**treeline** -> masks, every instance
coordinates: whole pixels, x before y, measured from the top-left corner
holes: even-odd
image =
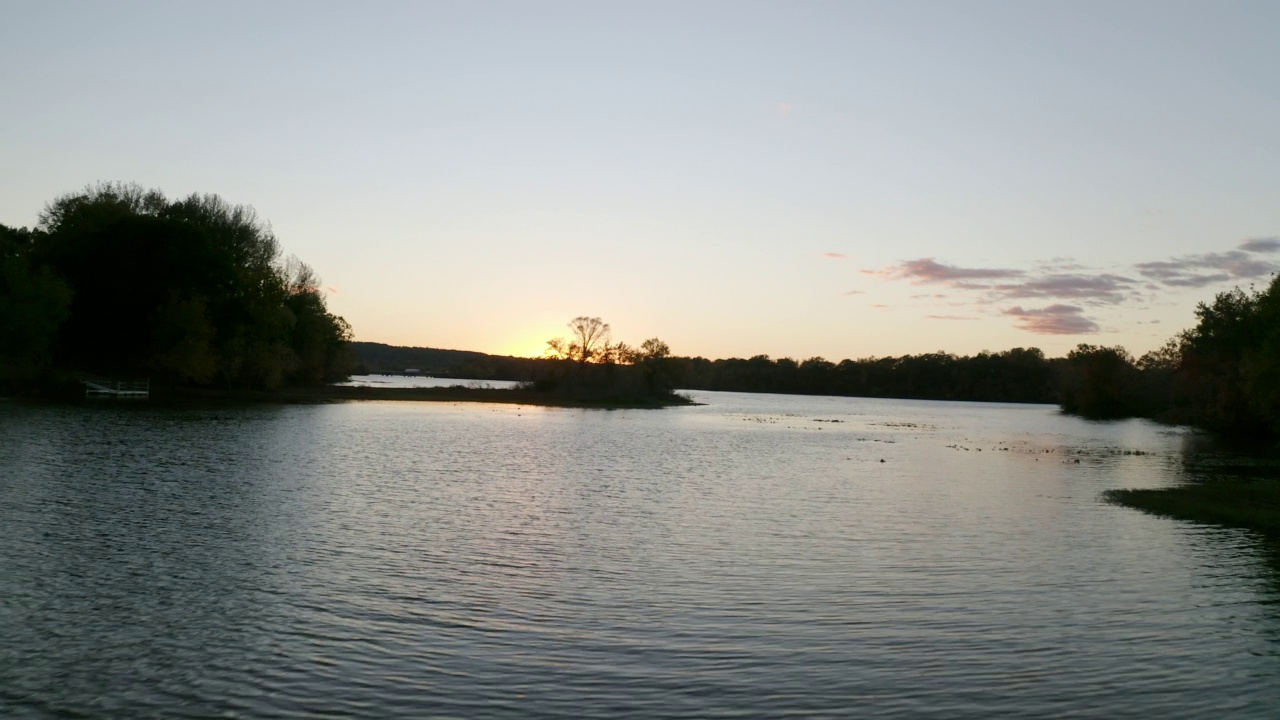
[[[133,184],[102,183],[48,202],[33,229],[0,226],[0,361],[0,384],[21,391],[87,373],[117,378],[151,378],[155,383],[245,389],[270,389],[288,385],[317,384],[347,376],[353,364],[348,323],[328,312],[318,276],[303,262],[283,257],[273,232],[249,207],[232,205],[213,195],[195,194],[177,201]]]
[[[674,358],[672,362],[680,387],[703,390],[835,395],[869,397],[1005,402],[1051,403],[1055,401],[1055,365],[1061,361],[1048,360],[1038,348],[1017,348],[999,353],[984,352],[973,356],[959,356],[942,352],[908,356],[844,360],[836,363],[817,357],[798,362],[789,358],[772,359],[764,355],[743,359]]]
[[[798,361],[788,358],[771,359],[767,356],[710,360],[705,358],[672,356],[656,344],[645,350],[643,343],[636,358],[649,360],[648,371],[658,385],[700,390],[1003,402],[1051,403],[1058,402],[1057,381],[1064,359],[1046,359],[1038,348],[1018,348],[999,353],[986,352],[967,357],[940,352],[911,356],[843,360],[836,364],[819,357]],[[401,347],[355,342],[359,373],[401,373],[410,368],[439,377],[533,381],[586,372],[572,369],[584,364],[565,355],[536,359],[496,356],[462,351]],[[601,372],[619,376],[623,372],[613,367],[634,364],[634,357],[586,363],[605,367]]]
[[[1234,437],[1280,437],[1280,278],[1274,278],[1265,291],[1235,289],[1217,294],[1213,302],[1198,304],[1196,326],[1177,335],[1162,347],[1136,360],[1121,347],[1080,346],[1067,357],[1060,389],[1062,409],[1092,417],[1144,416],[1170,422],[1194,425]]]
[[[423,375],[489,380],[494,379],[515,379],[527,377],[533,361],[527,358],[489,355],[481,352],[415,347],[394,346],[381,343],[354,341],[350,344],[357,359],[354,374],[399,374],[411,369]]]

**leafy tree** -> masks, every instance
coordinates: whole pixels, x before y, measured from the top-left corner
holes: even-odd
[[[1068,354],[1059,387],[1061,407],[1066,411],[1096,418],[1124,417],[1136,414],[1139,403],[1134,393],[1137,370],[1132,357],[1122,346],[1103,347],[1086,344],[1080,344]]]
[[[58,328],[68,315],[72,292],[66,282],[47,268],[34,266],[30,251],[39,233],[24,229],[13,229],[0,224],[0,329],[0,382],[34,379],[48,366],[51,344]]]
[[[555,364],[549,368],[544,366],[535,381],[535,387],[567,394],[585,399],[631,399],[670,393],[674,388],[675,373],[669,362],[670,347],[658,338],[649,338],[637,348],[622,342],[612,342],[610,326],[597,317],[580,316],[567,323],[572,333],[570,338],[555,338],[548,341],[547,357]]]
[[[281,261],[278,243],[270,227],[249,207],[232,205],[214,195],[196,194],[171,202],[161,192],[123,183],[101,183],[55,199],[42,212],[32,256],[64,277],[74,291],[67,321],[58,328],[53,360],[62,367],[106,373],[155,375],[162,382],[205,384],[216,382],[228,387],[272,388],[284,384],[323,382],[341,374],[349,359],[350,327],[328,312],[314,272],[297,260]]]
[[[633,361],[641,370],[646,388],[650,394],[665,393],[674,390],[676,386],[676,372],[670,358],[671,352],[667,343],[655,337],[646,339],[633,354]]]
[[[1195,311],[1199,322],[1180,336],[1181,352],[1177,379],[1181,389],[1182,413],[1191,422],[1219,431],[1234,434],[1251,434],[1260,427],[1260,421],[1251,404],[1243,373],[1247,360],[1264,346],[1266,326],[1259,311],[1261,298],[1258,293],[1235,289],[1217,294],[1212,304],[1200,303]]]
[[[1242,354],[1240,371],[1245,394],[1248,399],[1250,412],[1264,424],[1270,434],[1280,436],[1280,277],[1276,277],[1268,289],[1257,297],[1256,305],[1257,341]]]
[[[1083,345],[1069,355],[1060,384],[1063,410],[1107,417],[1142,415],[1192,424],[1232,436],[1280,435],[1280,279],[1274,279],[1264,292],[1237,288],[1217,294],[1212,303],[1201,303],[1196,307],[1197,324],[1135,362],[1120,348],[1099,348]]]
[[[671,354],[670,348],[667,343],[655,337],[648,339],[641,343],[639,350],[639,354],[642,360],[659,360],[669,357]]]

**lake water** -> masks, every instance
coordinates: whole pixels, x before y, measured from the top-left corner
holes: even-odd
[[[607,717],[1275,717],[1280,710],[1280,575],[1275,550],[1250,533],[1160,519],[1100,502],[1104,488],[1163,486],[1205,478],[1250,462],[1213,448],[1193,434],[1140,421],[1093,423],[1060,415],[1052,407],[695,392],[703,406],[657,410],[602,411],[471,404],[383,402],[174,410],[121,404],[47,408],[0,402],[0,716],[11,718],[134,717],[602,718]]]
[[[353,377],[349,381],[337,384],[345,386],[358,386],[402,389],[407,388],[433,388],[461,386],[461,387],[502,389],[511,388],[519,384],[517,381],[497,380],[477,380],[446,378],[418,375],[366,375]]]

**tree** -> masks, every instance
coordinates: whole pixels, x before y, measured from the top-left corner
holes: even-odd
[[[1246,349],[1242,356],[1240,372],[1250,410],[1266,427],[1272,435],[1280,435],[1280,277],[1275,277],[1267,290],[1258,295],[1256,305],[1257,342]]]
[[[1253,377],[1261,378],[1267,374],[1248,360],[1266,344],[1268,329],[1260,310],[1263,299],[1260,293],[1235,289],[1217,294],[1212,304],[1200,303],[1196,310],[1198,324],[1178,337],[1181,348],[1177,377],[1180,404],[1187,420],[1216,431],[1234,434],[1252,434],[1262,429],[1255,402],[1251,402],[1249,384],[1244,374],[1247,366]]]
[[[37,377],[48,365],[50,348],[58,328],[67,317],[72,291],[65,281],[47,268],[34,266],[30,251],[37,234],[27,229],[12,229],[0,224],[0,329],[0,381],[28,380]]]
[[[642,359],[653,360],[661,359],[669,357],[671,353],[670,348],[667,343],[655,337],[648,339],[641,343],[639,350],[640,355]]]
[[[1141,403],[1136,393],[1138,372],[1131,355],[1121,346],[1105,347],[1081,344],[1067,355],[1067,361],[1059,381],[1060,403],[1063,410],[1093,418],[1110,418],[1125,417],[1141,414]]]
[[[600,362],[606,357],[610,342],[611,328],[598,317],[579,316],[570,321],[567,326],[571,329],[571,337],[567,340],[563,338],[555,338],[548,341],[548,349],[553,356],[574,361],[584,365],[589,362]]]
[[[578,316],[567,324],[572,332],[571,338],[554,338],[548,341],[547,355],[554,360],[563,362],[544,367],[539,377],[535,379],[535,387],[592,400],[608,399],[619,400],[666,394],[674,388],[674,371],[669,363],[670,347],[658,338],[649,338],[637,348],[620,341],[612,343],[610,326],[598,317]]]
[[[647,390],[650,394],[669,392],[675,389],[676,372],[670,358],[671,350],[667,343],[655,337],[643,341],[638,349],[633,353],[633,362],[640,367]]]
[[[148,374],[163,382],[206,384],[217,380],[228,387],[272,388],[282,384],[317,383],[339,376],[349,355],[350,326],[328,312],[316,273],[297,259],[281,260],[279,245],[271,229],[251,207],[231,204],[214,195],[196,194],[171,202],[159,191],[121,183],[101,183],[58,198],[45,206],[31,256],[64,278],[73,290],[67,321],[58,328],[54,361],[66,368],[112,374]]]

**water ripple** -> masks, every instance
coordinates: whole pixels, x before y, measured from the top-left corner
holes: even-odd
[[[708,394],[706,406],[657,412],[358,403],[331,406],[168,411],[134,407],[48,408],[0,405],[0,664],[0,716],[23,718],[122,717],[817,717],[1272,716],[1280,701],[1280,575],[1275,552],[1247,533],[1152,518],[1097,501],[1107,487],[1159,487],[1248,460],[1204,459],[1201,445],[1143,422],[1087,423],[1043,407]]]

